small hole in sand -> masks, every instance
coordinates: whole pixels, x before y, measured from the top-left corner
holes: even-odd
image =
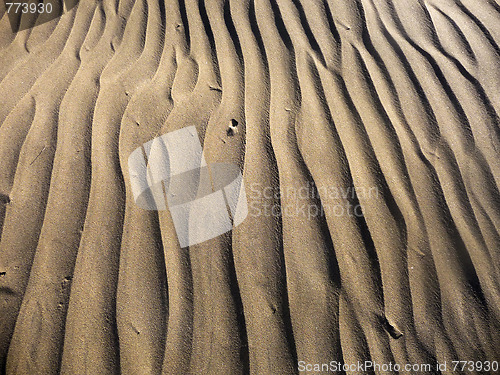
[[[385,318],[381,318],[381,322],[384,328],[390,336],[394,339],[398,339],[402,337],[403,335],[403,333],[394,325],[389,322],[387,318],[383,317]]]
[[[226,131],[227,135],[230,136],[234,136],[238,131],[238,121],[232,118]]]
[[[6,275],[6,272],[0,272],[0,277],[2,277]]]

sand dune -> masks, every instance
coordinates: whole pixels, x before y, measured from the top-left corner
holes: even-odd
[[[399,372],[420,374],[495,373],[484,364],[500,360],[500,2],[491,0],[137,0],[105,1],[83,0],[53,21],[23,14],[19,33],[13,33],[4,8],[0,12],[0,374],[271,374],[326,373],[305,365],[372,361],[378,364],[432,364],[432,369]],[[143,210],[134,200],[128,161],[132,152],[157,136],[195,125],[208,163],[236,163],[243,174],[249,209],[248,217],[230,233],[181,249],[170,211]],[[453,369],[453,361],[481,361],[470,372]],[[333,373],[383,374],[397,371],[359,370]]]

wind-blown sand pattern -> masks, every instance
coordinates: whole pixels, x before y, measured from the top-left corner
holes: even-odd
[[[309,363],[373,361],[380,364],[433,364],[432,373],[457,374],[450,361],[492,361],[500,359],[500,3],[496,0],[103,0],[81,0],[75,8],[48,22],[24,15],[19,22],[42,24],[13,34],[4,7],[0,11],[0,374],[298,374],[300,360]],[[159,135],[192,125],[198,129],[207,161],[236,163],[243,172],[251,214],[230,233],[181,250],[169,211],[145,211],[134,204],[127,162],[132,151]],[[283,215],[261,211],[262,207],[281,207]],[[358,208],[357,214],[337,210],[348,205]],[[437,371],[434,364],[448,361],[447,371]],[[351,373],[385,373],[365,370]]]

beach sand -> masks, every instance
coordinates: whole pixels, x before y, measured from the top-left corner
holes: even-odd
[[[419,374],[489,374],[487,363],[500,360],[500,3],[496,0],[299,0],[83,0],[56,19],[22,15],[22,30],[14,34],[2,4],[0,13],[0,374],[101,374],[396,374],[394,369],[350,367],[349,371],[321,371],[314,364],[365,364],[432,365],[398,373]],[[201,243],[181,249],[171,212],[142,209],[134,200],[128,161],[132,152],[155,137],[195,125],[207,163],[234,163],[243,174],[249,211],[245,220],[231,231]],[[472,372],[454,367],[453,361],[474,361]]]

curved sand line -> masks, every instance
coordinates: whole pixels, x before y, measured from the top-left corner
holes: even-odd
[[[107,1],[82,0],[62,17],[13,34],[3,8],[0,20],[0,299],[0,374],[296,374],[299,361],[313,363],[372,361],[377,363],[422,364],[448,363],[448,370],[434,373],[453,374],[451,361],[491,361],[500,359],[500,93],[500,4],[485,0],[355,0],[224,0]],[[134,204],[127,161],[133,150],[160,135],[194,124],[200,136],[207,162],[235,162],[243,172],[251,214],[230,233],[181,250],[169,211],[145,211]],[[36,17],[24,17],[22,28],[37,24]],[[232,119],[238,124],[236,133],[227,132]]]

